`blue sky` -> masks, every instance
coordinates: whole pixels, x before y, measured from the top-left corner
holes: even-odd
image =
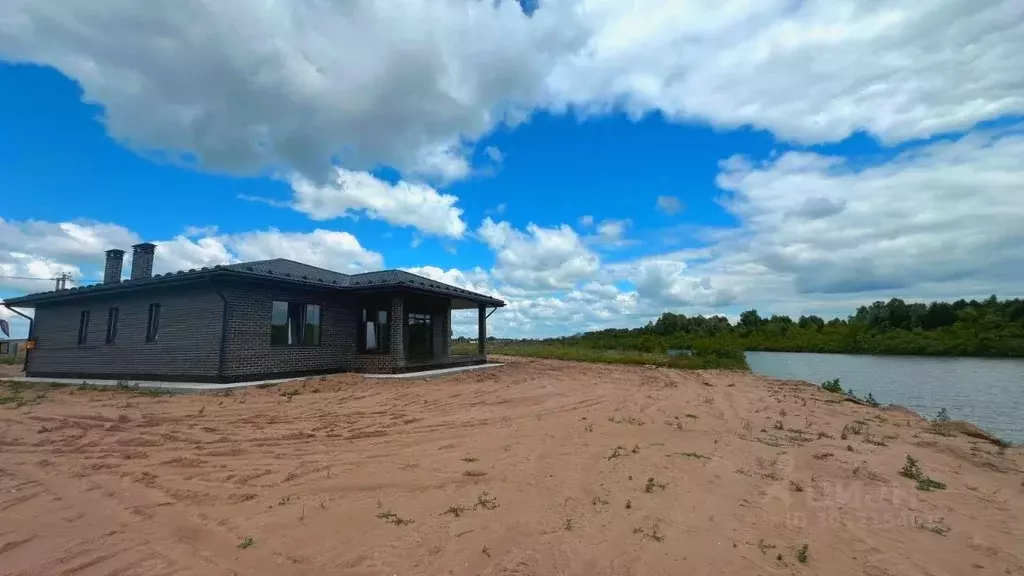
[[[879,7],[809,2],[710,6],[700,2],[553,0],[532,5],[528,16],[514,2],[413,3],[402,12],[368,0],[349,10],[327,3],[234,10],[161,3],[150,11],[116,0],[70,9],[55,0],[0,7],[0,298],[49,288],[58,272],[85,284],[99,277],[103,250],[145,240],[158,243],[158,272],[254,258],[287,257],[343,271],[398,267],[505,298],[510,306],[494,315],[492,332],[504,336],[537,336],[643,323],[665,311],[729,315],[754,306],[766,313],[845,315],[859,304],[895,296],[923,300],[1021,293],[1024,210],[1021,119],[1024,105],[1024,7],[1007,0],[979,13],[967,2],[948,0],[942,9],[907,1]],[[457,319],[456,331],[471,333],[469,318]],[[954,21],[971,25],[941,34]]]

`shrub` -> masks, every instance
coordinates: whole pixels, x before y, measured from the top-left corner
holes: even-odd
[[[869,392],[866,398],[865,397],[865,402],[869,405],[876,408],[880,406],[880,403],[874,398],[872,393]]]
[[[821,388],[828,392],[837,393],[841,394],[843,392],[839,377],[829,380],[827,380],[821,383]]]
[[[945,407],[941,407],[933,420],[935,422],[950,422],[950,417],[946,408]]]
[[[942,490],[946,489],[946,484],[930,478],[923,472],[918,463],[912,456],[907,455],[904,466],[900,469],[899,474],[904,477],[917,481],[917,490],[926,491]]]

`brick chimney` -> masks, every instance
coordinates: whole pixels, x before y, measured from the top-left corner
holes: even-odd
[[[110,284],[119,283],[121,280],[125,251],[118,249],[113,249],[105,251],[106,257],[103,284]]]
[[[154,257],[156,246],[151,243],[141,243],[132,246],[133,250],[133,259],[131,273],[131,280],[151,278],[152,276]]]

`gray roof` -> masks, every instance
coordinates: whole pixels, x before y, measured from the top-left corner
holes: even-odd
[[[157,285],[165,282],[216,274],[231,274],[345,290],[388,289],[386,288],[412,290],[478,302],[493,306],[505,306],[504,302],[496,298],[464,289],[401,270],[383,270],[349,275],[282,258],[247,262],[155,275],[151,278],[124,281],[114,284],[100,284],[72,288],[67,290],[43,292],[5,300],[6,304],[17,305],[81,294],[105,293]]]

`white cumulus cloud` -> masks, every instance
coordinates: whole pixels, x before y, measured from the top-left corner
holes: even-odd
[[[299,177],[292,182],[294,197],[292,207],[315,220],[327,220],[363,212],[370,218],[383,220],[397,227],[411,226],[425,233],[455,238],[461,237],[467,227],[461,216],[463,211],[455,206],[458,198],[452,195],[442,194],[429,185],[402,181],[393,184],[382,180],[366,172],[358,172],[337,168],[328,184],[320,186],[309,180]]]
[[[496,278],[513,286],[525,289],[559,289],[570,288],[580,281],[591,278],[599,269],[600,259],[585,246],[581,239],[572,228],[564,224],[555,228],[544,228],[531,223],[523,230],[516,229],[506,221],[495,222],[487,216],[476,233],[496,254],[496,263],[493,273]]]
[[[404,173],[447,181],[473,173],[469,161],[475,142],[503,121],[514,127],[537,109],[599,113],[621,108],[635,116],[658,111],[671,121],[706,122],[720,128],[749,125],[798,142],[829,142],[863,130],[889,143],[968,129],[982,121],[1024,113],[1024,84],[1019,55],[1024,52],[1024,5],[1018,0],[937,0],[933,1],[791,0],[548,0],[528,17],[514,1],[451,0],[242,2],[8,0],[0,5],[0,54],[12,61],[52,65],[81,84],[84,100],[103,106],[102,120],[112,137],[140,151],[165,151],[197,162],[202,168],[239,174],[297,172],[319,184],[329,179],[335,163],[356,171],[391,166]]]

